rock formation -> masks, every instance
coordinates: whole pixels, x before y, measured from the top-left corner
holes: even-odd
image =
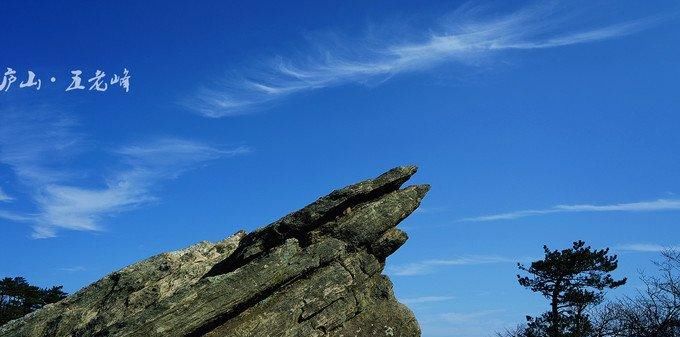
[[[395,300],[390,280],[381,274],[387,257],[399,248],[407,239],[407,235],[395,227],[418,207],[430,186],[422,185],[400,188],[417,170],[414,166],[394,168],[374,179],[361,182],[335,191],[265,227],[248,234],[239,232],[218,243],[203,242],[182,250],[158,255],[132,265],[109,275],[67,298],[0,327],[0,337],[87,336],[204,336],[208,337],[275,336],[420,336],[419,326],[410,310]]]

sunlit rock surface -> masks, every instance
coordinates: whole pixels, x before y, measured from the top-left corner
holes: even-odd
[[[182,250],[158,255],[115,272],[61,301],[0,327],[0,337],[87,336],[264,336],[420,336],[420,329],[411,311],[395,299],[389,279],[381,273],[385,265],[385,258],[398,249],[407,239],[407,234],[396,228],[397,224],[415,210],[430,187],[425,184],[400,188],[416,171],[416,167],[408,166],[393,169],[374,179],[361,182],[335,191],[300,210],[249,234],[239,232],[218,243],[203,242]]]

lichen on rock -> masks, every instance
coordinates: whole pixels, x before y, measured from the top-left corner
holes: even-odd
[[[109,275],[63,300],[0,327],[0,337],[87,336],[203,336],[207,337],[286,336],[409,336],[420,336],[419,326],[410,310],[395,299],[389,279],[382,274],[387,256],[395,252],[408,239],[407,234],[395,227],[417,208],[429,189],[426,184],[400,188],[417,170],[412,165],[393,169],[377,177],[335,191],[265,227],[249,233],[239,232],[218,243],[203,242],[182,250],[158,255],[132,265]]]

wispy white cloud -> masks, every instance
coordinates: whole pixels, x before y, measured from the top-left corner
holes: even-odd
[[[76,266],[72,267],[69,267],[59,268],[60,272],[61,271],[72,273],[85,271],[87,270],[85,267],[81,266]]]
[[[0,202],[8,202],[13,200],[13,198],[8,195],[3,191],[2,187],[0,187]]]
[[[494,333],[494,331],[502,331],[510,326],[514,325],[515,316],[504,309],[491,309],[479,310],[460,311],[437,313],[418,316],[423,331],[423,335],[432,336],[487,336]]]
[[[442,302],[449,301],[455,299],[455,297],[451,296],[420,296],[422,297],[407,298],[399,299],[400,302],[406,304],[420,304],[425,303]]]
[[[440,315],[441,319],[447,322],[452,323],[465,323],[478,322],[483,319],[493,316],[505,311],[506,310],[500,309],[495,309],[491,310],[485,310],[473,312],[452,312],[444,313]]]
[[[508,220],[533,216],[557,213],[572,213],[595,212],[640,212],[663,211],[676,211],[680,210],[680,199],[658,199],[651,201],[644,201],[629,203],[624,203],[605,205],[582,204],[570,205],[557,205],[547,209],[529,210],[525,210],[466,218],[458,220],[461,221],[468,221],[477,222],[503,220]]]
[[[431,69],[446,62],[469,66],[475,65],[503,51],[551,48],[600,41],[629,35],[647,28],[657,22],[660,18],[647,18],[604,25],[601,20],[594,19],[587,10],[577,11],[548,2],[502,15],[489,15],[477,7],[465,6],[447,16],[447,20],[420,33],[400,34],[388,34],[357,39],[343,38],[333,35],[312,44],[304,55],[287,57],[277,57],[263,64],[254,64],[251,69],[231,72],[237,74],[218,85],[204,88],[183,103],[203,116],[215,118],[246,113],[253,109],[298,93],[350,83],[361,83],[382,81],[398,74]],[[413,37],[407,41],[395,39],[395,35]],[[398,29],[381,29],[392,33]]]
[[[428,274],[441,267],[453,266],[477,265],[503,263],[515,263],[520,260],[516,259],[499,256],[472,255],[474,256],[467,256],[450,259],[435,259],[427,260],[401,265],[394,265],[388,266],[387,272],[391,275],[400,276],[411,276]]]
[[[680,250],[680,245],[665,245],[646,243],[632,243],[630,244],[625,244],[613,247],[617,251],[629,252],[650,253],[657,253],[662,252],[668,250]]]
[[[73,131],[75,122],[67,117],[51,114],[24,113],[28,118],[10,114],[4,116],[0,130],[0,162],[10,166],[21,183],[29,189],[35,211],[30,214],[0,210],[0,218],[7,220],[32,224],[35,238],[54,237],[58,229],[79,230],[100,230],[101,219],[157,200],[153,191],[162,181],[175,178],[180,174],[210,160],[244,154],[250,150],[245,146],[227,150],[215,148],[198,142],[172,138],[161,138],[122,147],[109,153],[113,163],[108,167],[116,167],[103,172],[91,173],[94,168],[80,169],[68,164],[77,162],[73,159],[87,147],[84,138]]]
[[[0,210],[0,219],[3,219],[15,222],[29,222],[34,221],[35,217],[31,215],[23,215],[8,211],[4,210]]]
[[[74,131],[77,126],[75,119],[67,115],[50,112],[44,107],[30,107],[23,111],[19,111],[3,106],[3,112],[0,118],[0,162],[10,166],[21,181],[30,184],[48,184],[59,181],[67,180],[77,174],[68,164],[69,160],[86,150],[90,146],[80,134]]]
[[[39,224],[35,230],[38,237],[54,236],[54,228],[63,228],[75,230],[97,230],[102,217],[137,207],[156,199],[152,189],[162,180],[175,178],[183,172],[203,162],[227,156],[232,156],[247,153],[248,149],[244,147],[228,150],[222,150],[192,141],[166,138],[126,147],[116,151],[127,164],[128,168],[112,174],[102,188],[87,188],[74,186],[53,184],[44,187],[41,194],[35,197],[41,211],[38,220]]]

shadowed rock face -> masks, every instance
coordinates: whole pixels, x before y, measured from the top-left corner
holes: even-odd
[[[395,226],[417,208],[430,186],[422,185],[400,188],[416,171],[416,167],[408,166],[393,169],[374,179],[361,182],[335,191],[265,227],[248,234],[239,232],[218,243],[203,242],[182,250],[158,255],[115,272],[63,300],[0,327],[0,337],[61,336],[204,336],[208,337],[273,336],[420,336],[419,326],[412,313],[395,299],[389,279],[381,274],[386,258],[400,247],[407,239],[407,235]]]

